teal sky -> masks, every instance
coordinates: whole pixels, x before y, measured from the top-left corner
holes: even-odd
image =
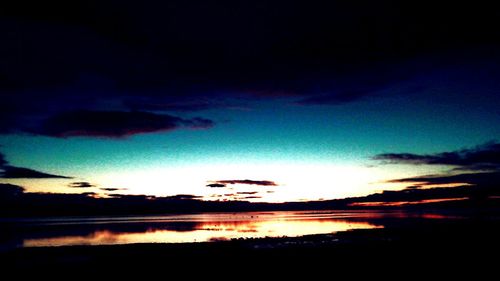
[[[57,138],[25,134],[1,136],[0,140],[7,159],[11,164],[55,174],[75,177],[79,181],[87,181],[102,187],[122,188],[126,185],[127,190],[120,193],[142,194],[144,189],[148,194],[172,195],[186,193],[207,196],[216,191],[203,186],[210,181],[233,178],[234,169],[226,173],[216,170],[230,167],[240,171],[240,177],[270,176],[256,180],[276,180],[265,172],[273,166],[277,173],[288,173],[278,168],[300,170],[306,166],[313,167],[301,176],[306,183],[308,178],[326,177],[330,168],[333,176],[344,168],[368,174],[365,182],[341,180],[339,184],[352,185],[352,193],[335,186],[335,178],[329,178],[329,183],[318,188],[316,197],[314,187],[308,186],[310,198],[297,198],[285,195],[286,199],[304,199],[333,198],[366,194],[386,188],[395,188],[381,182],[385,179],[435,173],[441,168],[383,165],[371,159],[376,154],[390,152],[403,152],[429,154],[471,147],[500,137],[499,117],[495,103],[496,96],[485,96],[480,100],[457,93],[452,93],[453,88],[436,87],[425,92],[410,93],[404,96],[386,94],[380,97],[337,106],[304,106],[293,104],[293,100],[285,98],[249,102],[246,109],[205,110],[203,116],[216,121],[217,125],[208,129],[181,129],[170,132],[142,134],[120,139],[77,137],[73,138]],[[37,191],[70,192],[81,192],[66,185],[73,180],[14,179],[8,182],[21,182]],[[182,178],[207,169],[215,170],[213,176],[203,172],[196,186],[189,186],[190,182]],[[147,183],[148,173],[154,174],[158,181],[155,188],[142,187],[141,180]],[[436,91],[449,91],[450,95],[436,97]],[[129,174],[134,174],[132,183],[126,183]],[[248,169],[248,165],[253,167],[247,174],[240,169]],[[122,175],[126,180],[116,179]],[[189,172],[177,174],[180,170]],[[282,182],[288,186],[294,183]],[[284,175],[276,175],[282,180]]]

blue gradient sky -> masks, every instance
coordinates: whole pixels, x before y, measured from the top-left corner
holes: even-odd
[[[370,100],[335,106],[296,106],[291,99],[267,100],[249,103],[247,109],[207,110],[202,116],[218,121],[214,128],[203,130],[184,129],[171,132],[138,135],[123,139],[90,139],[85,137],[64,139],[27,135],[3,135],[0,140],[8,161],[13,164],[55,174],[72,176],[82,181],[88,181],[101,187],[126,188],[125,194],[175,195],[184,193],[208,196],[228,191],[215,190],[204,186],[209,181],[242,177],[279,181],[280,187],[268,189],[274,191],[265,200],[289,200],[329,198],[363,195],[384,189],[399,188],[403,186],[383,184],[386,179],[436,173],[443,167],[388,166],[369,159],[376,154],[389,152],[430,153],[460,149],[500,138],[500,116],[495,105],[496,95],[483,96],[481,100],[454,92],[456,85],[446,88],[438,85],[423,92],[409,93],[402,97],[389,95]],[[66,187],[71,180],[49,179],[15,179],[8,182],[21,183],[31,191],[78,192],[82,190]],[[256,191],[261,187],[240,187],[239,191]],[[436,97],[435,91],[449,91],[445,98]],[[194,182],[187,179],[197,174],[200,178]],[[347,172],[347,178],[335,179]],[[298,180],[295,173],[301,173]]]

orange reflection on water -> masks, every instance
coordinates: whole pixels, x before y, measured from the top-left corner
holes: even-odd
[[[204,221],[198,222],[192,230],[186,231],[179,231],[164,229],[152,229],[142,232],[114,232],[107,230],[98,230],[89,235],[26,239],[24,241],[24,247],[54,246],[77,245],[102,245],[119,244],[142,243],[165,243],[198,242],[226,240],[242,238],[276,237],[289,236],[287,237],[315,234],[331,233],[355,229],[365,229],[382,227],[366,222],[352,221],[341,219],[309,218],[293,219],[285,217],[281,217],[270,219],[264,216],[262,219],[258,218],[249,220],[236,220]]]

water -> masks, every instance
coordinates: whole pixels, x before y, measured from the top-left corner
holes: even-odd
[[[4,220],[0,221],[2,228],[6,229],[0,237],[1,248],[55,246],[84,245],[103,245],[141,243],[172,243],[217,241],[244,238],[299,236],[314,234],[326,234],[355,229],[362,229],[381,228],[380,218],[405,218],[411,216],[433,219],[446,218],[436,214],[411,214],[399,212],[349,211],[297,211],[295,212],[254,212],[232,213],[211,213],[180,215],[120,217],[49,218],[45,219]]]

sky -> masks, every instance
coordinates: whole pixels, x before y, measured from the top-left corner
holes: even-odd
[[[418,1],[331,1],[324,3],[313,1],[147,1],[44,1],[40,3],[10,2],[0,13],[0,181],[21,186],[29,192],[79,193],[90,192],[103,197],[119,194],[141,194],[159,196],[186,194],[201,196],[206,200],[240,200],[273,202],[322,200],[366,195],[384,190],[399,190],[419,182],[430,184],[438,177],[499,171],[500,97],[500,12],[486,5],[456,3],[452,6]],[[449,184],[469,182],[455,178]]]

